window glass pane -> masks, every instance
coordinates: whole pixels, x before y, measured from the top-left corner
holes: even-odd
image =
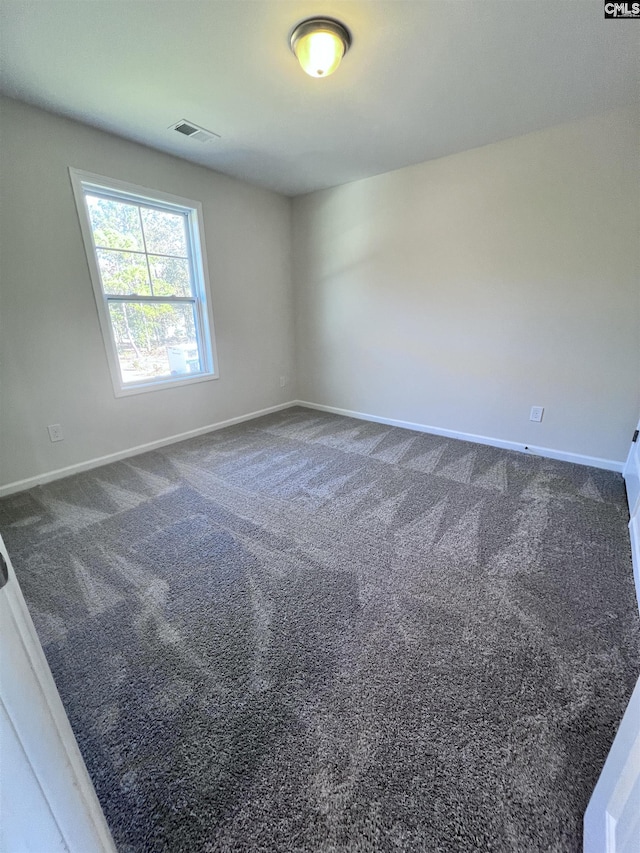
[[[185,257],[187,256],[186,226],[186,219],[185,215],[141,207],[141,211],[147,252]]]
[[[153,290],[155,296],[192,296],[188,259],[171,258],[149,255],[149,264],[151,271]]]
[[[108,295],[136,295],[147,296],[152,295],[149,280],[147,264],[144,255],[101,249],[96,249],[104,292]]]
[[[137,206],[110,199],[101,198],[87,193],[86,198],[94,239],[96,246],[118,249],[126,249],[142,251],[144,248],[140,223],[139,210]]]
[[[197,374],[202,370],[197,343],[193,304],[143,304],[119,302],[110,302],[109,307],[123,384],[152,380],[156,378]]]

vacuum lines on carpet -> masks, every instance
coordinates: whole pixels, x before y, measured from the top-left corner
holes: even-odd
[[[583,814],[640,669],[640,628],[633,587],[624,486],[618,474],[302,409],[291,409],[24,492],[0,501],[0,525],[56,681],[119,851],[275,852],[498,851],[580,851]]]

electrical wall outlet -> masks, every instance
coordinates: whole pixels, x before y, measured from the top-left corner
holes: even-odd
[[[280,377],[280,387],[284,388],[287,384],[287,376],[283,375],[281,376]]]
[[[537,422],[541,422],[543,417],[544,407],[538,406],[532,406],[530,413],[530,421]]]
[[[58,442],[64,440],[64,436],[61,424],[51,424],[47,428],[51,442]]]

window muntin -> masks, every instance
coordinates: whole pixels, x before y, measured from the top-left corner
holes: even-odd
[[[208,313],[208,285],[199,204],[162,193],[155,193],[70,169],[105,343],[116,394],[121,395],[216,378],[214,343]]]

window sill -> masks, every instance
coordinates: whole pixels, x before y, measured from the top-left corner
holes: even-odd
[[[174,378],[160,379],[134,385],[118,387],[113,389],[115,397],[122,397],[131,396],[143,393],[165,390],[165,389],[185,386],[218,379],[219,373],[207,373],[205,374],[199,374],[192,377],[175,379]]]

